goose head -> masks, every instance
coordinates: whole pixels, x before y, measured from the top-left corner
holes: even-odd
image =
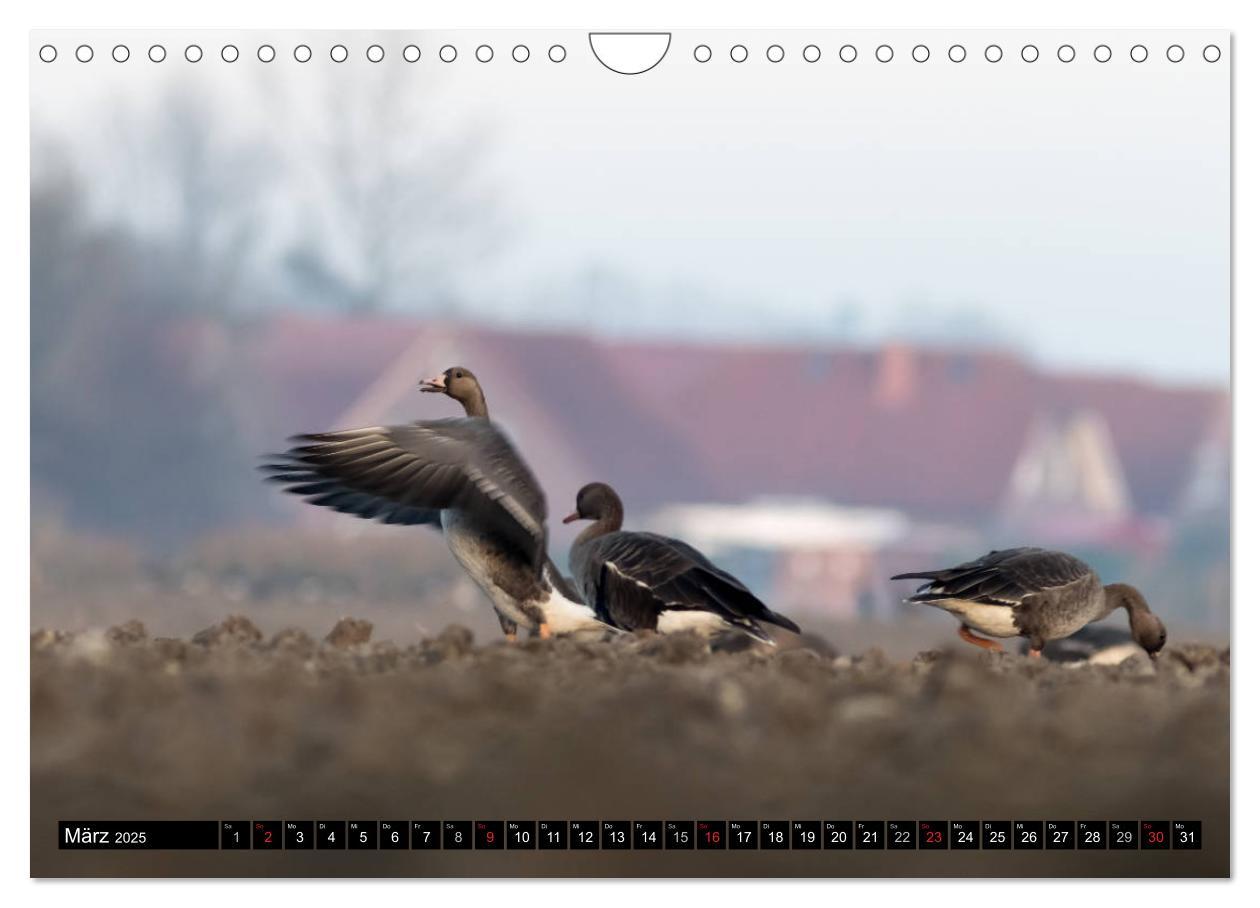
[[[1160,619],[1150,611],[1142,613],[1135,613],[1131,618],[1130,624],[1134,639],[1151,657],[1155,658],[1165,645],[1167,638],[1166,628]]]
[[[437,376],[420,382],[420,391],[428,393],[442,393],[461,403],[469,416],[487,416],[485,398],[476,376],[466,367],[452,366]]]
[[[614,529],[619,528],[623,515],[623,507],[619,497],[612,487],[604,483],[597,482],[587,484],[579,490],[576,501],[576,510],[563,519],[565,524],[580,520],[592,520],[612,525]]]

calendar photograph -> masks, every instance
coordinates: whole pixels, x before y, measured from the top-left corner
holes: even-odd
[[[415,31],[35,30],[30,33],[30,875],[37,878],[1228,878],[1231,874],[1231,33],[1221,30],[659,29],[628,32],[550,29]]]

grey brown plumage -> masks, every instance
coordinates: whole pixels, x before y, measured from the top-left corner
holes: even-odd
[[[960,637],[983,646],[990,642],[974,636],[974,630],[994,637],[1028,637],[1035,656],[1048,640],[1063,639],[1122,606],[1129,614],[1132,635],[1152,654],[1160,651],[1167,634],[1138,591],[1125,583],[1104,586],[1096,573],[1084,562],[1069,554],[1033,546],[991,551],[987,555],[950,568],[896,574],[891,580],[914,579],[925,581],[907,601],[937,606],[955,615],[961,621]]]
[[[1030,594],[1066,587],[1089,577],[1094,572],[1087,564],[1069,554],[1032,547],[1022,547],[990,552],[981,558],[944,570],[899,574],[890,579],[922,579],[927,581],[909,601],[930,602],[946,599],[961,599],[996,605],[1018,605]]]
[[[578,496],[578,511],[565,520],[588,518],[597,522],[576,539],[570,553],[570,568],[580,593],[600,619],[623,630],[664,629],[702,624],[706,616],[713,617],[712,626],[722,623],[769,643],[769,639],[760,623],[773,624],[799,634],[798,625],[770,609],[737,578],[713,564],[705,555],[683,541],[649,532],[621,531],[622,507],[612,488],[602,483],[585,486]]]
[[[297,436],[297,445],[265,466],[270,481],[285,486],[285,491],[307,499],[310,503],[386,523],[440,525],[442,510],[465,511],[521,552],[535,570],[541,572],[547,542],[545,498],[536,478],[497,427],[486,419],[465,417]]]
[[[605,629],[547,556],[546,500],[538,481],[505,435],[490,421],[481,389],[470,370],[454,367],[422,384],[422,390],[443,392],[464,404],[466,416],[391,426],[379,426],[296,436],[293,447],[263,465],[270,481],[315,505],[390,524],[435,526],[442,531],[454,556],[491,600],[505,634],[514,639],[518,624],[541,634],[574,632],[590,628]]]

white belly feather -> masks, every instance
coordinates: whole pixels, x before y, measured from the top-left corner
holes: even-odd
[[[526,628],[536,629],[536,620],[527,615],[515,598],[502,589],[495,583],[487,562],[483,539],[477,531],[464,526],[457,512],[443,509],[441,518],[444,535],[451,552],[469,576],[487,596],[498,613]],[[598,620],[592,609],[583,604],[571,601],[552,587],[545,579],[541,587],[547,590],[545,597],[526,603],[539,609],[553,634],[570,634],[588,630],[606,632],[610,628]]]
[[[603,633],[614,630],[596,618],[593,610],[585,605],[572,601],[553,588],[546,600],[534,603],[542,610],[549,627],[553,633],[562,635],[588,631]]]
[[[725,627],[726,623],[721,617],[711,612],[699,610],[665,610],[659,614],[657,624],[657,631],[661,633],[673,633],[685,631],[692,631],[705,635],[713,634]]]
[[[1013,609],[1008,606],[1001,606],[956,599],[950,599],[929,603],[949,612],[957,617],[968,627],[975,631],[994,637],[1013,637],[1021,635],[1015,623]]]

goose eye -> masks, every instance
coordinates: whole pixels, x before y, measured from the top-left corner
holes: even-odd
[[[455,377],[457,378],[461,378],[464,376],[463,375],[462,371],[456,371],[455,373]]]

